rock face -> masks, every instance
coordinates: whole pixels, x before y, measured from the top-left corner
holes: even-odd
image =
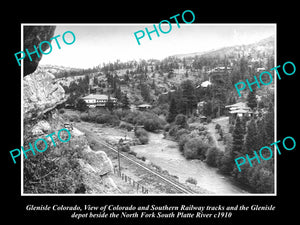
[[[25,120],[38,118],[42,114],[46,112],[47,110],[55,108],[59,104],[66,101],[66,96],[63,88],[59,84],[54,81],[55,76],[38,68],[34,73],[27,76],[23,78],[23,88],[24,86],[23,100],[24,118]]]
[[[64,143],[53,146],[51,139],[48,136],[47,141],[53,150],[48,153],[41,153],[40,157],[46,157],[37,163],[34,157],[32,162],[27,159],[24,164],[24,192],[31,193],[33,189],[33,193],[49,191],[59,191],[52,186],[45,188],[52,182],[46,182],[39,187],[30,185],[31,179],[42,176],[38,172],[40,168],[50,169],[47,166],[56,162],[55,166],[62,171],[67,165],[68,173],[82,177],[82,183],[78,184],[77,179],[72,179],[71,184],[64,184],[70,187],[68,192],[83,193],[91,193],[95,194],[102,193],[119,193],[118,190],[111,177],[113,170],[112,162],[103,151],[94,151],[90,149],[85,134],[74,128],[71,132],[71,138],[69,144]],[[56,107],[68,99],[61,85],[56,82],[54,75],[38,67],[39,60],[41,59],[32,54],[33,62],[24,59],[23,97],[24,142],[32,142],[39,138],[43,138],[54,131],[56,132],[64,127],[64,123],[69,121],[59,114]],[[41,41],[49,40],[53,36],[55,27],[49,26],[26,26],[24,29],[24,49],[28,48],[29,52],[33,51],[33,45],[38,46]],[[68,161],[76,162],[79,166],[74,169]],[[59,174],[54,180],[59,179],[61,175],[63,180],[59,183],[64,183],[64,174]],[[74,153],[74,157],[68,158],[69,153]],[[52,179],[49,175],[47,178]],[[59,142],[56,137],[56,142]]]
[[[35,45],[38,50],[40,56],[39,58],[37,54],[31,54],[32,62],[27,55],[26,56],[23,60],[24,60],[24,76],[33,73],[36,69],[40,60],[41,60],[43,54],[40,52],[39,48],[39,44],[44,41],[47,41],[51,42],[52,41],[49,39],[53,37],[56,26],[24,26],[24,52],[27,48],[29,52],[30,53],[35,51],[34,46]],[[46,43],[41,46],[42,47],[42,51],[46,51],[49,47]]]

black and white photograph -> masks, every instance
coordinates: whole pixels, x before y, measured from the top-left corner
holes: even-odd
[[[277,192],[277,181],[276,150],[270,145],[276,141],[277,88],[278,76],[273,68],[277,66],[276,57],[277,28],[276,23],[184,23],[160,23],[156,21],[152,23],[102,23],[94,24],[84,23],[46,24],[25,23],[21,24],[21,52],[15,55],[16,65],[21,64],[21,114],[22,120],[21,131],[23,151],[10,152],[13,159],[21,158],[21,192],[22,196],[88,196],[195,196],[275,196]],[[286,63],[286,72],[291,73],[293,66]],[[287,146],[291,149],[291,140],[286,140]]]

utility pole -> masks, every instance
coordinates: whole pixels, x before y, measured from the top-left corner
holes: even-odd
[[[117,147],[118,151],[117,157],[118,159],[118,172],[119,170],[118,174],[119,172],[119,176],[121,176],[121,172],[120,159],[120,147],[121,147],[123,143],[123,139],[122,138],[119,140],[118,149]]]

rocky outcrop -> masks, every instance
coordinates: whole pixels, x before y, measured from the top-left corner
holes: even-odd
[[[66,101],[66,96],[64,90],[61,85],[57,83],[54,79],[54,75],[41,69],[37,69],[34,73],[27,76],[23,78],[23,91],[24,89],[23,98],[24,119],[27,120],[34,119],[45,113],[49,110],[54,108],[58,105]]]
[[[45,138],[49,145],[50,150],[39,154],[26,160],[24,164],[24,193],[31,193],[92,193],[96,194],[101,193],[119,193],[118,189],[111,178],[113,170],[112,163],[105,153],[101,151],[94,151],[90,149],[85,134],[75,128],[71,131],[71,138],[69,143],[61,143],[54,135],[55,142],[58,143],[54,146],[50,137],[44,137],[63,128],[65,123],[69,121],[59,114],[56,107],[66,101],[67,97],[62,87],[55,79],[54,75],[37,66],[40,60],[34,53],[32,56],[33,60],[29,62],[28,57],[25,58],[24,63],[23,94],[24,144],[33,143],[38,138]],[[29,52],[33,51],[33,45],[38,46],[41,41],[49,41],[53,35],[55,27],[49,26],[24,26],[24,49],[28,48]],[[44,182],[43,177],[47,177],[48,181]],[[45,176],[43,170],[47,171]]]
[[[40,60],[41,60],[43,54],[42,54],[38,48],[39,48],[39,44],[44,41],[46,41],[51,42],[50,38],[52,38],[53,37],[56,26],[24,26],[24,52],[27,48],[30,53],[35,51],[34,46],[35,45],[38,50],[40,57],[37,56],[37,54],[32,54],[31,57],[32,61],[27,57],[24,58],[24,76],[33,73],[36,69]],[[42,47],[42,51],[46,51],[49,47],[49,46],[45,44],[40,47]]]

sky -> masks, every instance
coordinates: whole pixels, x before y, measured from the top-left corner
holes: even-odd
[[[162,59],[171,55],[188,53],[201,52],[224,47],[245,44],[250,44],[273,35],[276,36],[276,24],[198,24],[195,23],[189,24],[180,23],[180,28],[178,28],[176,23],[172,23],[172,28],[170,32],[165,34],[160,31],[157,22],[156,26],[160,35],[159,38],[155,32],[151,33],[152,40],[149,39],[145,29],[147,27],[149,31],[153,31],[153,24],[67,24],[63,25],[57,24],[54,36],[59,35],[58,39],[61,49],[58,49],[54,39],[51,43],[53,48],[51,53],[42,57],[40,64],[45,65],[54,65],[78,68],[91,68],[103,63],[113,62],[119,59],[120,61],[125,62],[129,60],[150,59]],[[70,45],[66,45],[62,39],[62,35],[67,31],[72,31],[76,38],[75,42]],[[141,44],[139,46],[134,34],[141,29],[145,32],[145,36],[139,40]],[[169,27],[168,23],[163,23],[162,30],[167,31]],[[71,34],[65,34],[66,41],[72,41]],[[141,33],[136,34],[141,36]]]

